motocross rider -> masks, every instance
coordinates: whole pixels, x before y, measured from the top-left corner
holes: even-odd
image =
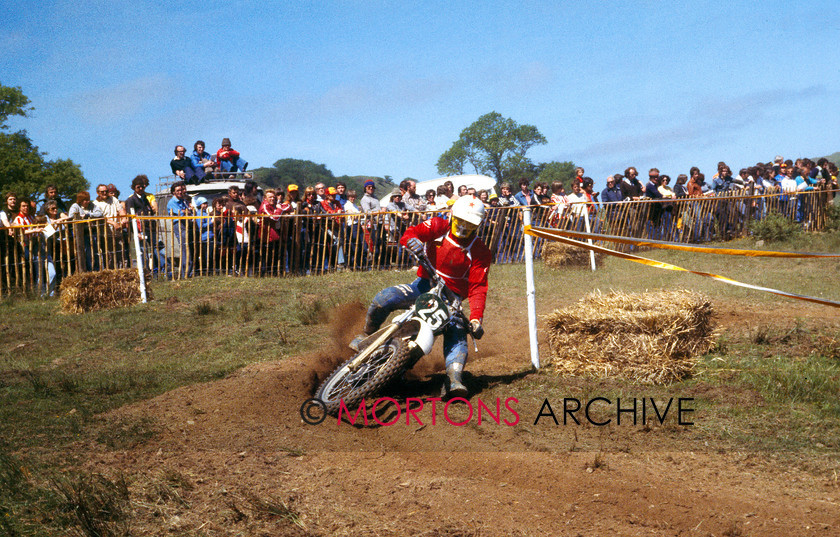
[[[483,335],[482,320],[488,286],[488,273],[492,258],[491,252],[477,235],[477,230],[485,216],[485,207],[479,199],[468,194],[457,199],[451,208],[451,222],[437,216],[409,228],[402,235],[399,243],[417,254],[425,252],[433,267],[449,288],[463,299],[468,299],[470,307],[469,330],[477,340]],[[410,284],[403,284],[381,290],[374,298],[368,310],[363,334],[354,339],[350,346],[356,351],[363,339],[376,331],[394,310],[409,308],[421,294],[429,291],[432,286],[429,276],[421,266],[418,270],[418,278]],[[443,347],[447,376],[444,387],[444,394],[449,398],[466,396],[469,392],[462,382],[462,372],[467,360],[467,327],[461,323],[456,322],[448,325],[443,332]]]

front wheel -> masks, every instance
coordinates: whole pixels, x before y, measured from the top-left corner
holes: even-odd
[[[325,380],[316,392],[316,397],[326,405],[326,411],[332,415],[337,415],[342,402],[348,410],[357,407],[364,398],[373,394],[407,369],[411,359],[411,351],[406,340],[395,338],[384,343],[372,352],[356,371],[351,371],[350,366],[355,356],[343,363]]]

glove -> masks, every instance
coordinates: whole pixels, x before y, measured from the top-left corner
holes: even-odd
[[[470,331],[474,338],[477,340],[481,339],[484,334],[484,330],[481,323],[478,319],[474,319],[470,321]]]
[[[424,252],[424,246],[425,246],[423,242],[416,238],[411,238],[406,242],[406,247],[413,253],[418,256]]]

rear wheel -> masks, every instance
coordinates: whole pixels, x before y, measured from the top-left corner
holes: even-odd
[[[372,395],[407,369],[411,359],[411,353],[408,343],[401,339],[392,339],[383,344],[373,351],[368,357],[355,371],[351,371],[350,366],[355,356],[346,361],[333,372],[322,384],[316,392],[316,397],[326,405],[327,412],[332,415],[337,415],[342,401],[348,410],[357,407],[364,398]]]

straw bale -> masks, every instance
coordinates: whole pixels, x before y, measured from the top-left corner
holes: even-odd
[[[605,294],[595,291],[574,304],[545,316],[553,366],[559,373],[571,375],[617,376],[648,384],[662,384],[679,380],[692,373],[696,356],[708,352],[714,344],[715,333],[712,321],[713,309],[710,300],[700,293],[684,290],[626,293],[615,291]]]
[[[139,276],[136,269],[117,269],[92,272],[79,273],[64,279],[61,284],[60,301],[64,312],[71,313],[82,313],[102,309],[130,306],[141,302]],[[147,297],[151,299],[151,291],[147,283]]]
[[[586,249],[553,241],[545,240],[542,247],[541,256],[544,264],[548,267],[553,268],[557,268],[569,266],[590,266],[590,251]],[[596,263],[603,255],[599,252],[595,252]]]

